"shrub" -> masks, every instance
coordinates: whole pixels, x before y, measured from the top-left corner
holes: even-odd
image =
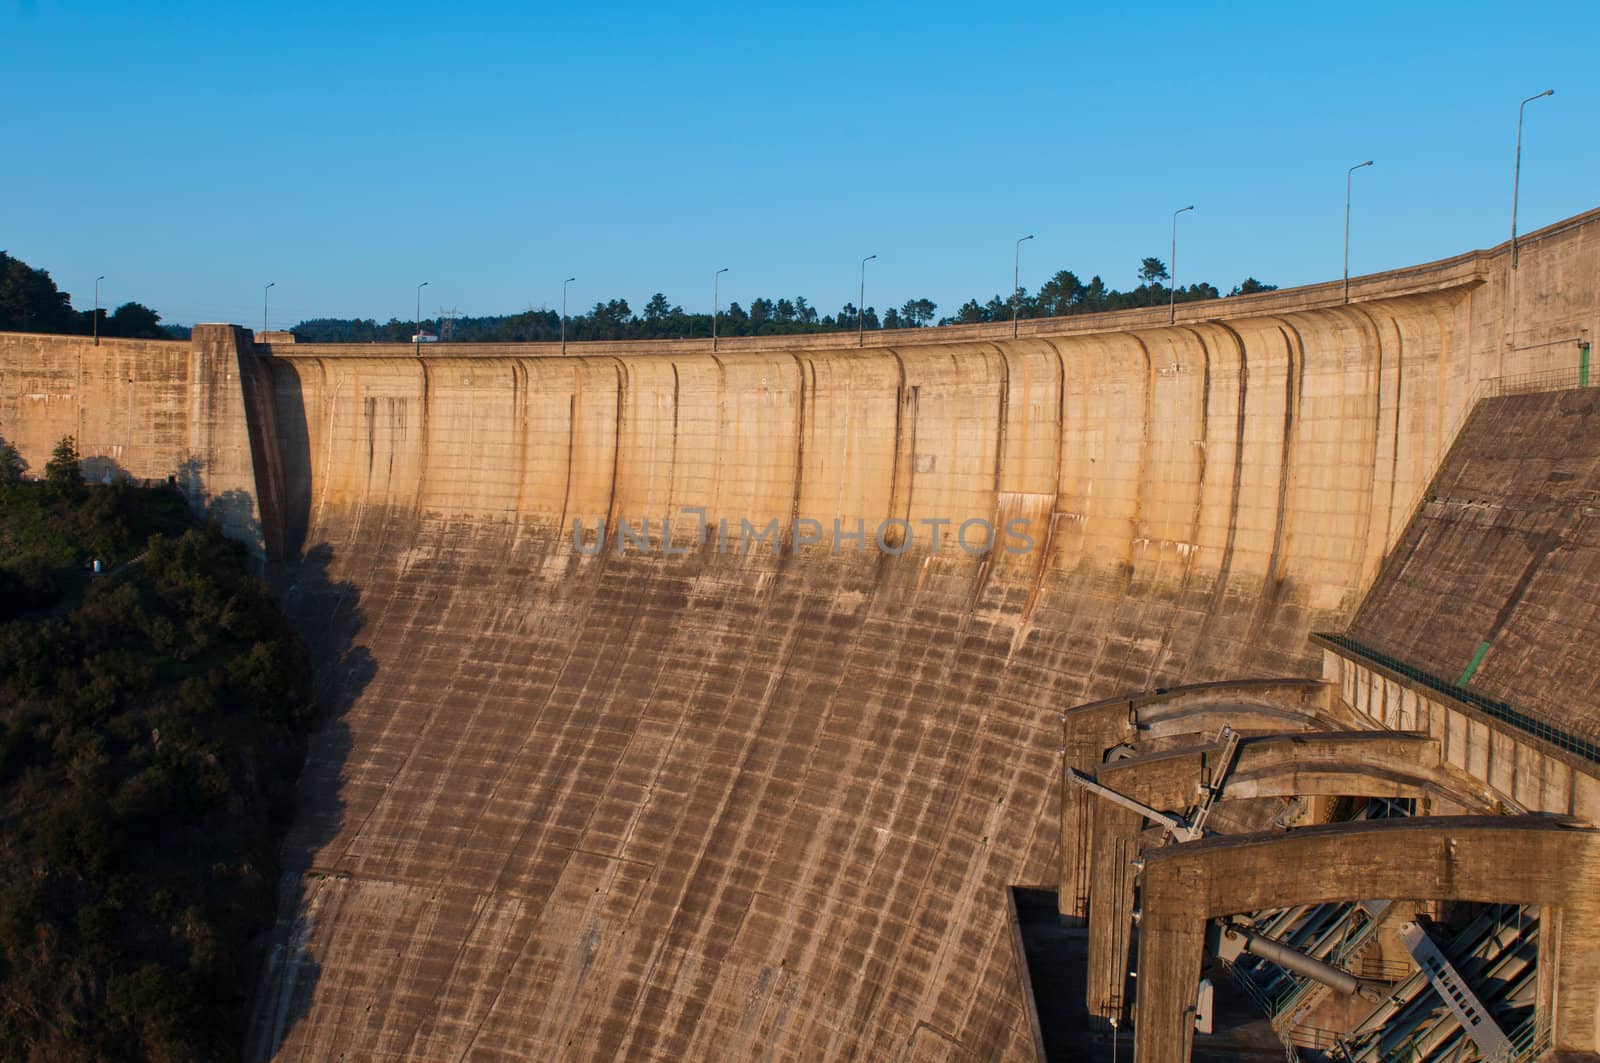
[[[66,436],[57,443],[45,470],[45,483],[50,493],[58,498],[74,500],[82,497],[85,485],[74,437]]]

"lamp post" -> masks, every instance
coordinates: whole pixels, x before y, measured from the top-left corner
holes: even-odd
[[[865,264],[869,261],[873,260],[878,256],[874,254],[861,259],[860,276],[860,287],[858,307],[858,347],[864,346],[864,284]]]
[[[725,267],[714,272],[714,303],[712,329],[713,353],[717,350],[718,343],[717,320],[720,306],[719,283],[721,273],[727,272],[729,268]]]
[[[1349,266],[1348,268],[1351,194],[1351,181],[1355,170],[1373,165],[1372,159],[1351,167],[1347,171],[1347,189],[1345,219],[1344,252],[1343,283],[1344,290],[1343,299],[1344,303],[1349,303]]]
[[[1517,213],[1520,176],[1520,162],[1523,116],[1526,103],[1553,95],[1553,89],[1548,89],[1543,92],[1523,100],[1519,106],[1519,110],[1514,177],[1512,220],[1511,225],[1511,262],[1513,270],[1518,267],[1517,222]]]
[[[270,289],[275,286],[275,282],[271,282],[264,287],[263,308],[263,333],[269,332],[269,327],[268,302]]]
[[[96,277],[94,288],[94,305],[92,325],[94,346],[98,346],[98,335],[99,301],[98,292],[99,282],[105,278],[104,274]]]
[[[1116,1063],[1118,1042],[1117,1041],[1119,1022],[1117,1016],[1113,1016],[1109,1019],[1112,1030],[1112,1062]]]
[[[428,286],[430,282],[422,282],[417,286],[416,293],[416,312],[414,334],[414,354],[420,355],[420,341],[421,337],[420,328],[420,295],[421,291],[424,287]]]
[[[577,278],[569,277],[563,281],[563,287],[561,321],[560,325],[561,329],[561,351],[564,356],[567,350],[566,343],[566,333],[565,333],[567,314],[567,286]]]
[[[1018,321],[1020,302],[1019,271],[1020,261],[1020,243],[1034,239],[1033,233],[1018,239],[1015,243],[1014,256],[1013,313],[1013,337],[1018,336]]]
[[[1173,212],[1172,221],[1171,251],[1172,271],[1172,282],[1169,294],[1169,324],[1175,323],[1175,299],[1177,283],[1176,260],[1176,225],[1178,214],[1195,210],[1194,205],[1190,205]]]

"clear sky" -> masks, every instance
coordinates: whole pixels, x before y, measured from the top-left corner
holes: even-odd
[[[946,315],[965,299],[1009,290],[1014,238],[1037,234],[1022,250],[1022,284],[1030,288],[1061,267],[1130,288],[1141,255],[1167,257],[1171,210],[1195,203],[1180,222],[1178,278],[1230,286],[1248,275],[1285,286],[1339,276],[1346,166],[1375,158],[1355,179],[1351,272],[1376,272],[1506,240],[1518,101],[1548,87],[1557,93],[1526,108],[1520,221],[1524,232],[1600,204],[1600,4],[1556,3],[994,4],[598,4],[144,4],[0,0],[0,248],[48,271],[82,308],[99,273],[104,305],[141,300],[173,322],[227,320],[259,327],[262,287],[272,280],[275,326],[321,315],[410,318],[416,282],[427,280],[425,314],[447,305],[473,315],[559,305],[562,278],[575,274],[573,310],[621,295],[637,310],[657,289],[692,311],[710,309],[712,270],[727,265],[722,300],[805,295],[825,314],[856,298],[858,260],[870,253],[867,303],[881,308],[925,295]]]

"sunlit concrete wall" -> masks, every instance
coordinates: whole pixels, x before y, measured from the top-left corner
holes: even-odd
[[[0,333],[0,440],[16,449],[26,464],[26,475],[40,478],[58,441],[73,436],[90,483],[126,478],[145,483],[174,482],[197,509],[217,518],[227,532],[264,557],[266,546],[257,497],[255,462],[268,456],[252,444],[251,432],[270,427],[270,418],[246,418],[245,376],[260,372],[248,331],[224,325],[201,325],[187,342],[120,340]]]
[[[284,913],[252,1027],[251,1055],[452,1058],[1024,1058],[1033,1049],[1004,916],[1004,886],[1055,881],[1061,710],[1117,691],[1237,675],[1317,674],[1306,632],[1346,623],[1483,379],[1575,365],[1578,338],[1600,323],[1600,216],[1588,215],[1526,239],[1514,283],[1497,251],[1357,281],[1351,306],[1332,285],[1179,308],[1175,327],[1159,311],[993,326],[841,337],[649,344],[451,347],[277,345],[238,354],[237,422],[206,416],[195,370],[172,352],[164,378],[187,439],[208,422],[245,487],[288,606],[316,647],[330,719],[315,741],[288,858]],[[0,437],[16,438],[36,469],[63,423],[101,424],[124,392],[82,384],[76,362],[104,359],[81,341],[0,337]],[[744,555],[714,547],[722,519],[752,526],[907,521],[914,538],[903,555],[810,547]],[[575,550],[571,529],[670,518],[678,554]],[[1033,550],[971,557],[949,540],[961,521],[1027,519]],[[173,437],[127,468],[146,476],[194,450]],[[86,453],[137,442],[83,430]],[[713,544],[694,542],[689,507],[706,512]],[[948,520],[941,554],[928,550],[928,520]]]

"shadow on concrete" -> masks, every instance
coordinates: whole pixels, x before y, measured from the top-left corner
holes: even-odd
[[[1028,970],[1027,976],[1037,1010],[1046,1059],[1052,1063],[1082,1063],[1114,1059],[1110,1031],[1091,1027],[1086,1001],[1087,930],[1063,925],[1057,910],[1057,892],[1011,886]],[[1235,982],[1212,960],[1203,972],[1216,989],[1214,1034],[1196,1037],[1192,1059],[1198,1063],[1217,1063],[1241,1058],[1283,1060],[1285,1051],[1267,1019],[1254,1009]],[[1116,1059],[1132,1059],[1133,1030],[1127,1023],[1119,1030]],[[1130,980],[1130,1011],[1136,982]]]
[[[366,621],[355,584],[333,578],[333,548],[322,544],[302,554],[310,502],[308,444],[297,383],[280,395],[276,413],[298,427],[278,437],[279,460],[291,473],[283,510],[245,490],[231,489],[214,494],[207,488],[205,462],[192,456],[176,470],[171,482],[197,513],[218,523],[230,538],[246,543],[260,560],[281,610],[308,647],[318,716],[312,727],[279,854],[280,873],[275,921],[253,948],[251,968],[258,973],[249,988],[250,1015],[243,1048],[244,1059],[270,1059],[307,1013],[322,971],[313,957],[311,908],[326,876],[313,870],[323,849],[341,832],[345,808],[339,792],[352,743],[345,716],[378,672],[370,650],[355,643]],[[294,533],[283,538],[284,555],[274,557],[262,520],[283,521]]]
[[[354,642],[365,621],[355,585],[330,577],[333,550],[321,545],[282,569],[275,590],[285,614],[309,645],[320,717],[309,740],[288,832],[282,844],[277,917],[259,967],[243,1057],[250,1060],[271,1059],[297,1023],[306,1016],[321,971],[310,949],[313,925],[307,909],[324,876],[312,870],[322,849],[340,833],[345,810],[339,789],[353,740],[343,717],[378,672],[370,651]]]
[[[137,483],[128,471],[113,459],[102,455],[82,456],[79,462],[80,470],[86,483],[93,485],[108,485],[121,481]]]

